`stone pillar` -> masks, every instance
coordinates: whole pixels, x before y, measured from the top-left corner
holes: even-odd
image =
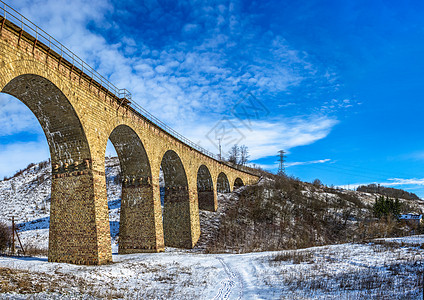
[[[159,252],[164,250],[163,239],[163,233],[161,229],[158,233],[157,228],[162,226],[162,219],[157,220],[157,215],[161,216],[160,199],[159,205],[155,205],[153,194],[153,188],[150,177],[146,177],[132,182],[124,181],[122,191],[121,212],[120,221],[119,244],[119,254],[147,252]],[[159,226],[155,223],[160,222]]]
[[[213,212],[217,211],[217,197],[216,192],[215,194],[213,190],[198,190],[198,197],[199,209],[204,210],[211,211]]]
[[[196,188],[191,188],[193,189],[190,189],[189,197],[190,209],[190,215],[191,237],[191,248],[193,248],[196,244],[200,237],[201,232],[200,229],[199,208],[197,190]]]
[[[163,216],[163,221],[165,245],[167,246],[179,248],[192,248],[193,246],[191,227],[190,205],[189,200],[189,194],[186,187],[165,187],[165,194]]]
[[[51,262],[60,262],[90,265],[95,265],[108,263],[112,261],[109,221],[105,189],[105,183],[104,174],[92,170],[89,160],[86,160],[86,165],[77,167],[73,170],[67,170],[63,167],[59,169],[57,165],[53,164],[51,204],[49,238],[49,247],[48,260]]]

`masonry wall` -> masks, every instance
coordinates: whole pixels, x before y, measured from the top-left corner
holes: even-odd
[[[126,241],[119,246],[123,253],[147,251],[154,252],[163,251],[167,240],[170,244],[189,248],[193,247],[200,236],[199,217],[199,207],[197,189],[197,174],[200,166],[205,165],[211,174],[215,195],[218,174],[223,172],[227,175],[231,189],[236,178],[241,178],[245,184],[251,184],[257,181],[257,177],[232,168],[202,154],[177,140],[125,106],[121,106],[117,99],[69,63],[57,57],[46,49],[32,37],[24,33],[19,38],[19,33],[13,30],[12,25],[6,23],[0,31],[0,88],[4,93],[9,90],[4,88],[18,76],[29,74],[40,76],[53,85],[64,95],[59,102],[72,108],[72,116],[64,114],[59,118],[52,118],[58,112],[46,104],[41,111],[34,107],[30,108],[39,120],[46,134],[53,162],[58,167],[54,169],[52,188],[52,204],[49,249],[49,260],[82,264],[100,264],[112,261],[106,190],[104,162],[107,141],[114,129],[121,125],[126,125],[134,131],[143,146],[150,165],[151,174],[150,183],[136,183],[123,186],[123,199],[125,211],[121,220]],[[165,215],[163,225],[159,188],[159,171],[164,155],[169,150],[174,151],[181,161],[186,177],[186,188],[176,191],[168,192],[168,198],[183,194],[184,202],[170,201],[169,205],[173,206],[174,215],[169,217]],[[180,224],[177,229],[168,230],[165,237],[163,228],[170,218],[176,218]],[[62,140],[53,137],[66,131],[75,137]],[[57,131],[53,132],[48,128],[49,121],[55,119]],[[31,77],[22,77],[21,88],[26,88]],[[127,154],[123,153],[119,160],[125,160]],[[46,112],[50,111],[50,119],[45,119]],[[39,97],[45,96],[39,88]],[[131,233],[132,228],[136,228],[135,233]],[[135,201],[136,206],[129,205]]]

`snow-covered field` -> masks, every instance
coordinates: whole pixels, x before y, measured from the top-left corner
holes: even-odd
[[[182,250],[167,248],[164,253],[148,254],[117,255],[117,235],[119,231],[120,187],[116,178],[119,172],[118,161],[113,158],[106,161],[109,212],[112,238],[113,264],[100,266],[81,266],[66,264],[48,263],[46,257],[0,257],[0,299],[26,299],[30,294],[33,299],[81,299],[113,298],[134,299],[371,299],[422,299],[424,235],[389,239],[380,239],[368,244],[344,244],[288,251],[241,254],[207,254],[199,253],[207,240],[213,238],[213,234],[219,226],[219,219],[225,207],[237,200],[237,192],[219,197],[220,207],[218,213],[200,212],[203,233],[195,250]],[[9,222],[12,215],[20,225],[20,236],[24,245],[34,245],[47,250],[50,203],[50,167],[37,164],[16,177],[6,181],[0,181],[0,221]]]
[[[50,163],[39,163],[22,172],[23,173],[6,181],[0,181],[0,221],[10,224],[13,215],[20,231],[20,237],[23,244],[27,246],[36,245],[40,248],[48,249],[48,241],[50,209],[51,177],[51,168]],[[106,157],[105,166],[110,227],[112,240],[112,250],[117,253],[117,241],[119,230],[121,186],[118,177],[120,170],[118,158],[114,157],[110,158]],[[164,186],[163,175],[160,178],[160,187]]]
[[[417,246],[417,242],[424,246],[424,236],[416,236],[411,238],[403,238],[403,244],[380,241],[379,243],[361,244],[344,244],[291,251],[244,254],[198,254],[169,248],[165,253],[147,254],[113,255],[114,264],[99,266],[79,266],[67,264],[48,263],[46,258],[20,258],[0,257],[0,268],[9,268],[17,271],[11,284],[21,282],[19,277],[31,282],[39,293],[32,295],[42,299],[49,297],[54,298],[61,294],[61,299],[87,298],[162,299],[422,299],[422,274],[424,250]],[[26,299],[27,295],[20,297],[14,293],[2,293],[1,298]]]

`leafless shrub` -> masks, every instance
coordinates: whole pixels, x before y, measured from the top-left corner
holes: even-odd
[[[318,188],[320,188],[322,185],[322,183],[318,178],[316,179],[312,182],[312,186],[313,185]]]
[[[294,264],[299,264],[303,262],[312,263],[313,261],[313,256],[311,252],[307,251],[285,251],[276,255],[271,258],[271,262],[275,262],[288,261],[292,262]]]
[[[4,252],[9,246],[11,242],[12,234],[10,227],[5,223],[4,222],[0,222],[0,252]]]
[[[354,192],[348,192],[337,189],[321,186],[317,189],[311,184],[302,182],[297,178],[285,176],[268,175],[267,179],[256,185],[247,187],[238,193],[238,199],[223,215],[220,220],[220,225],[212,240],[206,246],[206,251],[210,253],[235,252],[239,253],[257,251],[269,251],[294,249],[331,244],[350,242],[359,242],[373,238],[403,236],[411,233],[411,226],[404,224],[400,224],[395,218],[375,219],[372,213],[372,207],[364,205],[361,200]],[[335,196],[324,199],[321,194],[322,190]]]
[[[25,251],[25,255],[28,256],[47,256],[48,254],[48,250],[41,247],[32,243],[28,243],[24,245],[23,246]]]

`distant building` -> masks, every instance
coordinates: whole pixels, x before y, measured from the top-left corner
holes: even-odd
[[[421,214],[415,214],[410,213],[406,214],[402,214],[398,216],[399,220],[403,220],[409,223],[416,224],[416,225],[420,225],[420,223],[423,223],[423,215]]]

